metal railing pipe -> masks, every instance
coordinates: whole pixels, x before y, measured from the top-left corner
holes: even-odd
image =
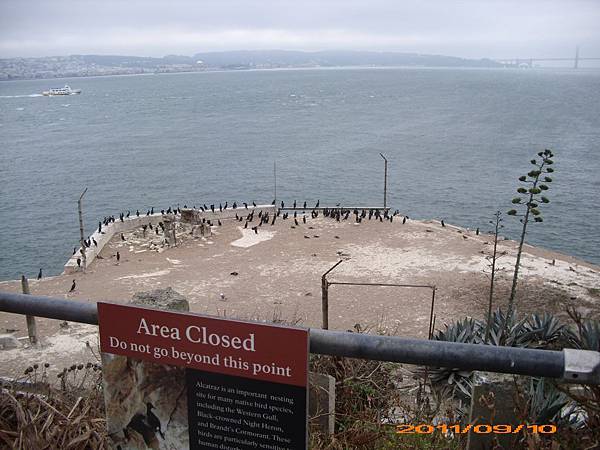
[[[566,381],[600,385],[600,352],[595,351],[566,349],[558,351],[459,343],[430,340],[311,329],[310,334],[310,353],[385,361],[419,365],[516,374],[564,379]],[[0,292],[0,310],[5,312],[92,324],[98,324],[97,305],[93,302],[61,299],[49,297]]]
[[[4,292],[0,292],[0,310],[11,313],[28,315],[53,319],[92,324],[98,325],[97,307],[96,303],[74,300],[61,299],[52,297],[28,295]]]
[[[314,353],[403,363],[439,367],[448,367],[467,370],[476,370],[558,378],[563,376],[564,368],[564,356],[562,351],[540,350],[472,344],[399,337],[370,335],[335,331],[325,331],[311,328],[310,345],[310,352]]]

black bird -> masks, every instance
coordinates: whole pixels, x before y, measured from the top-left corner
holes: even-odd
[[[256,207],[257,206],[255,202],[254,201],[252,202],[254,207]]]
[[[77,281],[73,280],[71,287],[69,291],[69,292],[73,292],[76,288],[76,282]]]
[[[281,206],[282,210],[284,207],[284,203],[285,202],[281,201]]]
[[[152,223],[149,223],[149,227],[151,231],[153,228]]]
[[[98,224],[98,232],[102,232],[102,224],[100,221]]]
[[[443,219],[442,218],[441,223],[442,227],[445,227],[445,224]]]
[[[235,201],[232,206],[233,209],[236,209],[237,208],[237,204]]]
[[[152,412],[153,406],[149,401],[147,404],[147,410],[146,414],[148,423],[153,431],[158,431],[163,440],[164,439],[164,435],[161,428],[161,424],[159,418]]]
[[[213,213],[215,212],[215,208],[214,204],[211,204],[210,208]]]
[[[274,199],[271,204],[274,205],[275,205],[276,199]]]
[[[405,224],[407,219],[406,215],[403,219],[403,220],[402,224]]]
[[[220,212],[222,212],[223,208],[221,203],[220,202],[219,207]]]
[[[236,220],[239,220],[239,217],[237,213],[235,214]]]
[[[223,208],[225,210],[226,210],[228,206],[228,203],[227,200]]]
[[[150,214],[150,210],[147,210],[147,214],[145,215],[149,216]]]
[[[81,258],[77,258],[77,264],[80,269],[81,267]]]
[[[221,226],[222,224],[219,218],[218,220],[218,226]]]
[[[207,205],[205,204],[203,204],[204,210],[208,210],[209,209]]]
[[[320,200],[318,200],[315,206],[315,208],[318,208],[320,203]]]
[[[303,216],[303,223],[306,224],[306,216]]]
[[[306,209],[307,205],[307,203],[305,200],[303,204],[303,209]]]
[[[75,255],[77,249],[76,248],[75,246],[73,249],[73,255]]]
[[[155,232],[157,236],[159,233],[158,227],[155,227]]]
[[[293,208],[295,209],[297,205],[296,199],[295,201],[294,199]]]
[[[256,226],[252,227],[252,230],[256,233],[254,234],[258,234],[258,228],[259,227]]]
[[[294,211],[294,218],[298,217],[297,216],[297,211]]]
[[[116,252],[116,257],[118,263],[120,260],[120,255],[119,251]]]
[[[126,218],[129,218],[130,216],[130,212],[128,209],[126,216]]]
[[[94,245],[96,247],[98,246],[97,242],[93,237],[91,238]]]
[[[127,427],[135,431],[141,435],[146,445],[146,446],[150,446],[154,440],[154,444],[158,444],[156,436],[154,431],[148,422],[146,417],[142,414],[137,413],[133,417],[127,426]]]
[[[124,241],[125,241],[125,238],[122,232],[121,235],[121,240]]]
[[[248,221],[246,221],[244,227],[244,229],[247,229],[248,223]]]
[[[42,268],[40,268],[39,271],[37,278],[39,281],[42,277]]]
[[[244,204],[245,209],[248,209],[248,205],[245,201],[243,204]]]
[[[479,228],[477,228],[476,231],[476,235],[479,235]]]
[[[272,218],[271,226],[273,226],[275,224],[276,218],[278,216],[274,215],[273,216],[273,220]]]
[[[299,226],[299,224],[297,218],[294,218],[295,225],[298,226]]]
[[[136,216],[139,217],[140,215],[139,210],[136,210]]]

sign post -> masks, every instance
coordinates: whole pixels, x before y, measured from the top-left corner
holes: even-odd
[[[308,336],[308,330],[209,317],[185,313],[178,313],[98,302],[101,347],[103,362],[108,433],[115,448],[172,448],[240,450],[253,449],[295,450],[307,448]]]

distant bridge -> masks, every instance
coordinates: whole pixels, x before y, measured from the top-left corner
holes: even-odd
[[[495,61],[507,67],[513,67],[530,68],[534,67],[534,63],[544,61],[544,62],[557,61],[573,61],[573,68],[578,69],[580,61],[600,61],[600,57],[579,57],[579,47],[577,47],[575,53],[574,57],[566,58],[528,58],[496,59]]]

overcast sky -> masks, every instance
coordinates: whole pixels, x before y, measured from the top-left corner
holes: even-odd
[[[427,53],[479,58],[572,56],[576,45],[580,45],[582,56],[600,56],[600,0],[257,0],[121,0],[0,0],[0,57],[65,55],[70,54],[112,54],[150,56],[173,54],[191,55],[198,52],[245,49],[333,50],[346,49]]]

